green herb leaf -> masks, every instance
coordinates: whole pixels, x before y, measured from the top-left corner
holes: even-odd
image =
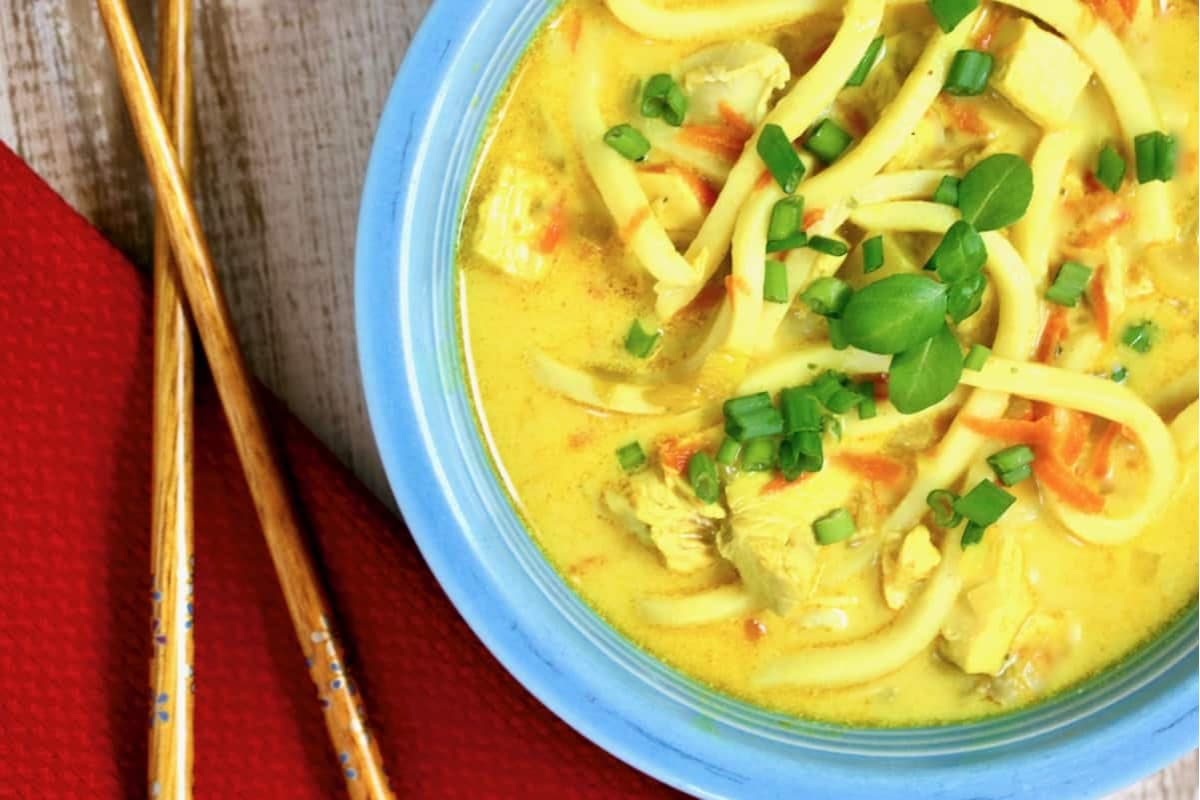
[[[935,334],[943,325],[946,312],[946,286],[926,276],[904,273],[891,276],[870,284],[852,295],[842,311],[842,331],[851,345],[872,353],[893,354],[909,350]]]
[[[947,311],[954,322],[959,323],[976,313],[981,308],[983,295],[987,285],[986,277],[981,273],[976,273],[950,285],[947,294]]]
[[[1029,165],[1020,157],[1013,154],[1003,153],[987,157],[970,169],[962,179],[959,188],[958,203],[964,219],[979,231],[988,231],[1005,227],[1018,221],[1025,213],[1031,200],[1033,188],[1033,176]]]
[[[894,356],[889,369],[889,397],[896,409],[906,414],[916,413],[937,403],[949,395],[959,383],[963,369],[963,358],[960,345],[948,326],[943,322],[940,330],[934,335],[914,347]]]
[[[987,261],[987,251],[982,237],[970,224],[962,220],[957,220],[947,231],[930,258],[930,263],[943,282],[952,283],[962,280],[978,273]]]

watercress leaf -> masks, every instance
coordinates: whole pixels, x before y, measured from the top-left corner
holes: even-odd
[[[879,354],[894,354],[907,350],[932,336],[943,325],[946,312],[946,286],[926,276],[904,273],[891,276],[870,284],[852,295],[842,311],[842,333],[848,343],[860,349]]]
[[[983,294],[987,284],[986,279],[982,273],[976,273],[950,285],[947,295],[947,311],[955,323],[960,323],[980,310]]]
[[[905,414],[913,414],[934,405],[949,395],[959,383],[963,369],[963,357],[961,347],[949,327],[943,322],[941,329],[932,336],[914,347],[894,356],[889,369],[889,398],[897,410]]]
[[[1031,200],[1033,188],[1033,176],[1029,165],[1018,155],[1003,153],[987,157],[972,167],[960,181],[958,203],[964,219],[979,231],[995,230],[1015,223],[1025,214]]]
[[[953,283],[978,273],[986,263],[987,251],[982,237],[970,224],[962,220],[957,220],[948,230],[930,258],[930,264],[944,283]]]

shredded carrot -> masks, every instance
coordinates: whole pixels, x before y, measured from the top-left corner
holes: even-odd
[[[682,178],[690,187],[703,208],[709,209],[715,204],[717,193],[710,183],[701,175],[693,170],[680,165],[663,163],[647,165],[640,168],[640,172],[656,174],[675,174]]]
[[[1111,468],[1111,454],[1112,448],[1117,438],[1122,435],[1123,426],[1110,421],[1093,447],[1088,470],[1088,474],[1097,479],[1104,479],[1109,475]]]
[[[1133,216],[1129,208],[1117,200],[1108,206],[1109,213],[1106,218],[1089,220],[1089,224],[1085,225],[1071,237],[1070,244],[1076,247],[1085,248],[1093,248],[1102,244],[1114,233],[1132,220]],[[1096,217],[1102,216],[1097,213]]]
[[[1103,20],[1112,28],[1119,33],[1135,17],[1137,0],[1084,0],[1084,4],[1099,18]]]
[[[889,373],[879,373],[865,377],[872,383],[874,398],[878,401],[886,401],[889,396]]]
[[[990,128],[973,104],[956,102],[946,99],[942,99],[951,115],[951,120],[954,126],[965,133],[982,136],[990,133]]]
[[[1086,192],[1089,194],[1097,193],[1103,190],[1107,191],[1107,187],[1100,183],[1094,174],[1090,171],[1084,173],[1083,184]]]
[[[1036,360],[1045,364],[1051,363],[1057,355],[1060,346],[1067,333],[1068,327],[1067,308],[1053,304],[1040,337],[1036,353]]]
[[[567,215],[564,201],[560,200],[550,210],[547,223],[542,235],[536,245],[536,249],[543,254],[553,253],[565,236],[567,228]]]
[[[644,206],[635,212],[625,224],[619,229],[619,235],[622,240],[628,242],[635,236],[640,228],[648,219],[651,213],[649,206]]]
[[[1013,444],[1027,444],[1038,447],[1043,447],[1053,441],[1054,433],[1051,421],[1047,416],[1033,421],[1021,419],[998,419],[964,416],[960,417],[964,425],[975,432],[988,437]]]
[[[740,293],[745,294],[749,294],[749,287],[741,277],[730,274],[725,277],[724,282],[726,293],[730,296],[731,300],[735,295]]]
[[[815,208],[805,211],[802,220],[802,227],[806,230],[824,219],[825,213],[824,209]]]
[[[1106,342],[1110,333],[1110,315],[1104,280],[1105,269],[1104,265],[1100,265],[1092,276],[1088,298],[1098,332],[1102,340]]]
[[[1051,415],[1056,432],[1056,447],[1065,464],[1073,467],[1078,460],[1086,445],[1090,428],[1089,417],[1082,412],[1064,408],[1055,408]]]
[[[680,129],[679,140],[688,146],[707,151],[728,161],[736,161],[741,154],[749,137],[742,130],[726,125],[685,125]]]
[[[986,17],[975,33],[974,42],[977,49],[982,50],[989,50],[996,36],[1007,17],[1003,10],[997,7],[992,7],[988,12]]]
[[[1056,495],[1064,502],[1082,511],[1090,513],[1098,513],[1103,510],[1105,504],[1103,496],[1088,487],[1069,467],[1062,463],[1052,451],[1044,449],[1039,451],[1032,465],[1033,472],[1041,485]]]
[[[755,128],[747,119],[725,102],[723,101],[718,103],[718,111],[728,127],[741,136],[743,140],[747,140],[753,136]]]
[[[777,473],[771,481],[764,485],[760,492],[761,495],[768,495],[798,485],[809,477],[813,473],[801,473],[796,479],[789,481],[782,474]]]
[[[664,437],[658,441],[657,446],[659,459],[664,468],[672,469],[682,474],[686,469],[688,462],[694,453],[702,449],[699,442],[682,440],[676,437]]]
[[[725,297],[726,293],[724,282],[715,280],[707,283],[685,309],[685,312],[699,312],[708,310],[715,306]]]
[[[746,620],[744,624],[744,632],[747,639],[752,642],[756,642],[765,636],[768,632],[767,626],[761,621],[756,618],[751,617]]]
[[[772,176],[769,170],[764,170],[756,182],[754,186],[755,191],[761,190],[770,185],[772,178]]]
[[[833,459],[850,471],[872,482],[893,484],[903,479],[907,474],[907,467],[901,462],[889,457],[877,454],[857,453],[844,451],[838,453]]]

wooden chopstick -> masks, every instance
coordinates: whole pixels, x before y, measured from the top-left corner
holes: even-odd
[[[152,701],[148,769],[149,797],[165,800],[190,800],[192,794],[193,740],[193,646],[192,625],[193,559],[193,376],[194,356],[188,320],[179,293],[162,209],[156,209],[154,240],[154,366],[152,516],[151,561],[153,633],[151,668]],[[185,181],[192,164],[191,0],[161,0],[159,7],[159,91],[165,116]]]
[[[377,745],[366,729],[363,699],[347,673],[342,650],[331,627],[331,613],[309,555],[240,349],[199,220],[186,186],[129,13],[124,0],[96,0],[116,63],[118,77],[172,246],[178,275],[218,390],[292,621],[323,708],[326,723],[351,799],[392,798]]]

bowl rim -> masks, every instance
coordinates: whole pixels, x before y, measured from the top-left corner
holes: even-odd
[[[399,274],[422,213],[439,199],[417,178],[439,122],[447,119],[445,85],[453,72],[478,69],[484,19],[530,10],[538,20],[559,3],[548,0],[436,0],[414,38],[390,91],[375,135],[362,197],[355,257],[356,338],[369,418],[390,485],[425,560],[463,618],[507,670],[555,714],[601,747],[635,767],[675,787],[705,797],[743,797],[805,786],[850,797],[871,797],[893,781],[920,781],[924,796],[949,798],[1018,786],[1048,790],[1051,780],[1062,796],[1119,788],[1195,747],[1196,687],[1195,646],[1158,679],[1105,711],[1113,720],[1063,732],[1052,742],[968,764],[948,763],[945,758],[896,760],[871,768],[850,756],[818,759],[754,742],[737,741],[738,732],[722,728],[720,737],[695,726],[656,732],[663,699],[643,697],[640,685],[620,702],[608,696],[614,688],[626,692],[620,676],[603,675],[604,654],[578,651],[595,643],[529,619],[535,611],[521,610],[512,581],[521,576],[484,563],[467,543],[468,529],[461,509],[446,483],[424,477],[436,474],[445,459],[466,458],[457,450],[434,457],[429,448],[426,404],[412,360],[410,323],[420,312],[402,289]],[[441,185],[442,194],[454,194],[456,217],[461,187]],[[781,758],[766,768],[754,760],[773,753]],[[1145,737],[1138,748],[1122,746],[1139,735]],[[690,720],[683,712],[672,721],[686,726]],[[482,105],[490,109],[494,96],[486,96]]]

